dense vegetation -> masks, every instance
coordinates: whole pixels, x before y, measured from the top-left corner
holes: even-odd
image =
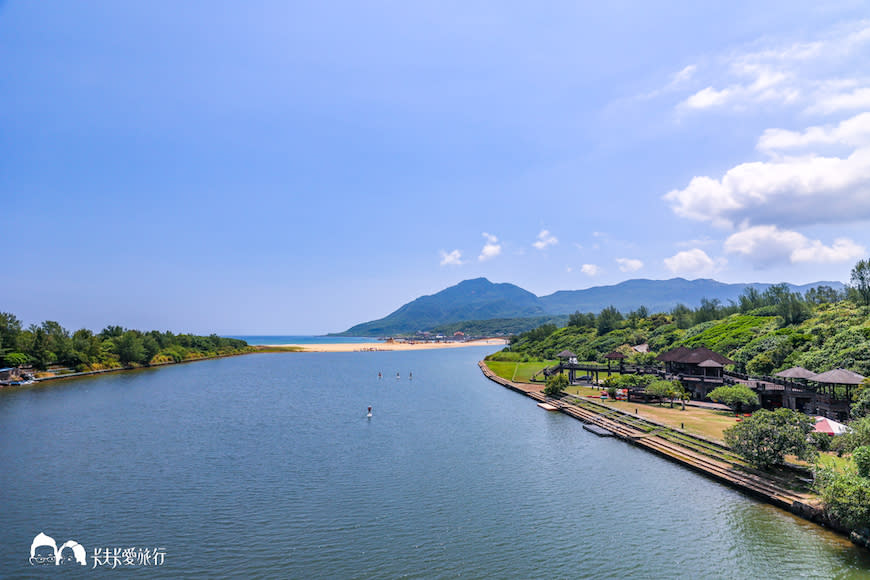
[[[680,346],[692,348],[703,345],[735,361],[734,370],[755,375],[766,375],[798,364],[818,373],[839,366],[870,376],[870,306],[864,303],[863,296],[855,287],[840,291],[824,287],[810,290],[803,295],[792,292],[784,285],[778,285],[761,292],[748,287],[738,300],[725,305],[716,300],[704,300],[696,310],[680,304],[669,313],[649,314],[643,307],[624,315],[614,308],[607,308],[597,315],[577,313],[570,316],[566,326],[546,325],[513,337],[508,350],[527,360],[550,359],[564,349],[573,351],[580,360],[604,362],[603,356],[614,350],[622,352],[630,363],[646,363],[658,353]],[[650,353],[638,353],[632,347],[647,343]]]
[[[23,329],[20,321],[13,314],[0,312],[0,364],[7,366],[31,365],[39,371],[55,365],[82,371],[183,361],[188,359],[245,352],[249,348],[246,341],[220,337],[216,335],[202,336],[154,331],[145,332],[126,329],[119,326],[109,326],[96,334],[85,328],[71,333],[57,322],[49,321]]]

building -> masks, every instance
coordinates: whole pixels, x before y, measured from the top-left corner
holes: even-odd
[[[725,384],[724,367],[735,362],[726,357],[707,348],[701,347],[690,349],[686,347],[679,347],[656,356],[656,360],[665,363],[665,371],[669,379],[679,380],[695,399],[704,399],[711,390]]]

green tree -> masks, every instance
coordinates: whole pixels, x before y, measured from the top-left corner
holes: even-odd
[[[20,349],[18,342],[18,338],[22,329],[21,322],[13,314],[5,312],[0,312],[0,353],[16,351]]]
[[[557,397],[564,389],[568,387],[568,379],[562,372],[548,377],[544,391],[544,394],[551,397]]]
[[[870,446],[861,446],[854,450],[852,454],[852,458],[858,473],[862,477],[870,477]]]
[[[692,310],[685,305],[681,303],[675,306],[671,311],[674,323],[678,329],[687,329],[694,325],[694,316]]]
[[[870,259],[866,259],[858,261],[852,270],[850,279],[852,287],[859,295],[861,303],[865,305],[870,305]]]
[[[831,469],[818,469],[815,474],[815,486],[821,497],[824,508],[828,515],[851,529],[858,529],[870,526],[870,479],[851,473],[839,473]]]
[[[709,393],[707,396],[710,400],[724,404],[736,411],[740,411],[744,406],[749,407],[753,407],[758,405],[758,397],[756,393],[744,385],[735,385],[731,386],[724,386],[718,387]]]
[[[865,378],[859,387],[859,389],[853,396],[853,403],[851,407],[851,414],[853,418],[861,418],[870,415],[870,378]]]
[[[125,365],[132,363],[142,363],[145,356],[145,350],[142,338],[134,331],[126,331],[119,337],[114,340],[118,356],[121,363]]]
[[[813,431],[814,425],[813,420],[807,416],[788,409],[778,409],[773,412],[761,409],[743,421],[724,431],[725,441],[734,451],[756,467],[766,469],[783,463],[785,455],[793,454],[802,459],[811,460],[818,451],[808,440],[808,434]]]
[[[576,310],[573,314],[569,315],[568,326],[582,328],[594,328],[596,319],[594,314],[590,313],[581,313]]]
[[[674,381],[657,380],[646,386],[645,390],[646,394],[657,397],[661,399],[669,399],[670,401],[671,407],[673,407],[673,399],[676,395],[677,391],[674,385]]]
[[[622,314],[612,305],[603,309],[599,314],[597,318],[597,328],[599,335],[604,335],[618,328],[620,323],[623,319]]]

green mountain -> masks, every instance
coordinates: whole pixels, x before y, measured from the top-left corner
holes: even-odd
[[[763,283],[741,284],[727,284],[708,279],[688,280],[677,278],[666,280],[635,279],[612,285],[572,291],[560,291],[547,296],[539,297],[515,285],[507,283],[492,283],[484,277],[465,281],[434,294],[417,298],[382,319],[359,324],[339,334],[349,336],[388,336],[455,327],[455,322],[476,321],[475,326],[480,327],[479,322],[494,319],[515,319],[563,316],[577,311],[596,313],[611,305],[626,314],[644,305],[651,312],[668,311],[679,303],[692,307],[698,306],[702,299],[718,300],[725,304],[730,300],[736,300],[750,285],[761,292],[772,285]],[[844,288],[841,282],[817,282],[801,286],[789,285],[791,291],[804,293],[809,288],[826,285],[838,290]],[[511,326],[517,327],[517,320],[511,320]]]
[[[434,294],[421,297],[403,306],[384,318],[354,326],[342,334],[352,336],[382,336],[413,333],[419,330],[429,330],[437,326],[453,322],[499,318],[519,318],[541,316],[546,314],[537,296],[517,286],[506,283],[495,284],[483,277],[465,281]]]
[[[737,283],[729,284],[710,279],[685,280],[681,277],[665,280],[631,279],[615,285],[595,287],[583,290],[561,291],[541,298],[541,303],[548,314],[570,314],[576,311],[596,313],[608,306],[614,306],[624,314],[644,305],[651,312],[667,312],[680,303],[693,308],[699,305],[702,299],[718,300],[725,304],[730,300],[735,300],[750,286],[761,292],[774,285],[767,283]],[[791,292],[803,293],[807,290],[822,285],[827,285],[838,290],[844,288],[841,282],[817,282],[800,286],[789,284]]]

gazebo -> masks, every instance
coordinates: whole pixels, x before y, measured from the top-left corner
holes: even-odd
[[[851,399],[852,387],[862,383],[865,377],[859,374],[846,369],[838,368],[821,373],[807,379],[820,385],[817,391],[818,395],[816,403],[818,407],[819,414],[834,414],[836,419],[848,419]]]
[[[557,358],[561,360],[567,360],[568,362],[575,363],[577,362],[575,354],[569,350],[566,349],[558,353]]]
[[[817,374],[805,368],[799,366],[795,366],[775,374],[774,376],[789,379],[809,379],[817,375]]]
[[[811,412],[815,412],[815,393],[806,389],[808,380],[817,375],[804,367],[795,366],[775,374],[775,377],[783,379],[783,406],[794,410]]]
[[[611,369],[611,361],[615,360],[619,360],[619,368],[622,372],[625,356],[625,355],[617,351],[613,351],[603,356],[608,362],[608,373]]]

